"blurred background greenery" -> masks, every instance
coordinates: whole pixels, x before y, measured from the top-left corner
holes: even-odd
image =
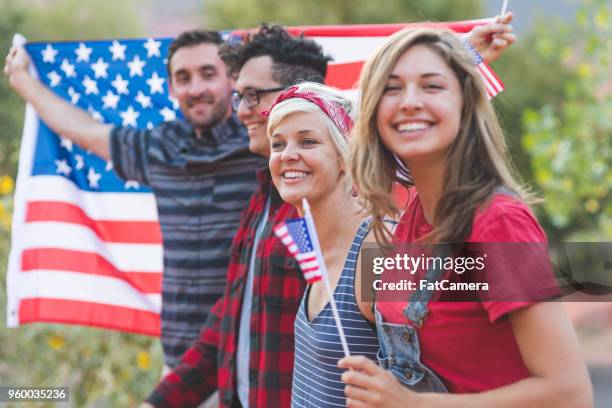
[[[516,15],[521,28],[519,42],[493,66],[506,84],[507,91],[495,100],[518,169],[524,178],[545,200],[538,213],[551,241],[609,241],[612,237],[612,159],[612,34],[611,5],[609,0],[576,0],[569,17],[557,18],[554,8],[539,16],[530,16],[531,25],[520,21],[526,15]],[[297,1],[275,0],[177,0],[173,3],[154,0],[0,0],[0,55],[6,55],[13,33],[20,32],[31,40],[64,40],[127,37],[167,34],[198,26],[222,29],[253,26],[263,20],[291,25],[405,22],[427,20],[450,20],[480,18],[499,7],[499,1],[463,0],[460,9],[453,0],[385,0],[384,7],[372,1],[322,0]],[[5,269],[1,266],[0,274],[0,385],[71,386],[73,406],[133,406],[146,396],[158,379],[161,366],[161,350],[157,339],[89,328],[39,324],[13,329],[5,329],[6,292]],[[0,80],[0,144],[0,266],[6,265],[9,247],[12,200],[24,110],[22,101],[8,89],[6,77]],[[186,24],[172,24],[170,16]]]

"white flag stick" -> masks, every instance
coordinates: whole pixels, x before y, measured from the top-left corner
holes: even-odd
[[[329,296],[332,312],[338,331],[345,357],[350,356],[348,345],[341,322],[329,280],[323,256],[320,247],[315,225],[310,211],[310,207],[305,197],[302,202],[305,220],[308,228],[311,234],[312,242],[317,259],[322,272],[324,283]]]
[[[502,17],[506,14],[508,6],[508,0],[503,0],[502,8],[501,10],[500,17]]]

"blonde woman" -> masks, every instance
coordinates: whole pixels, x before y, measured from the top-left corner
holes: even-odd
[[[367,203],[376,237],[383,242],[391,239],[382,219],[387,214],[397,213],[391,194],[391,187],[400,172],[410,189],[409,199],[393,238],[394,242],[447,243],[476,242],[513,242],[546,243],[546,236],[527,205],[535,200],[514,178],[501,128],[471,58],[461,42],[449,32],[425,29],[400,32],[391,37],[366,63],[361,78],[361,105],[353,136],[351,170],[356,187]],[[346,370],[341,379],[346,383],[347,407],[589,407],[593,404],[590,382],[574,332],[559,303],[513,302],[431,302],[432,292],[424,290],[419,292],[420,300],[376,304],[376,322],[381,345],[380,366],[360,356],[343,359],[338,365]]]
[[[304,83],[281,92],[271,110],[268,126],[271,148],[269,165],[273,181],[282,199],[296,207],[303,216],[302,199],[306,198],[310,205],[328,272],[331,285],[350,351],[375,360],[379,345],[375,330],[364,315],[372,318],[370,310],[360,308],[355,297],[356,278],[360,276],[358,258],[359,250],[369,231],[369,224],[364,209],[352,194],[352,184],[347,162],[348,150],[348,136],[352,125],[350,101],[336,90],[319,84]],[[295,359],[292,392],[292,407],[332,407],[345,405],[344,385],[340,379],[342,371],[337,365],[338,360],[344,356],[323,281],[308,285],[295,320]]]

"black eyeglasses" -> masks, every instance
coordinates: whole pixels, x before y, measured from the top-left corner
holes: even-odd
[[[234,111],[237,111],[242,100],[246,104],[247,108],[252,109],[260,103],[260,96],[267,93],[281,91],[285,89],[285,87],[274,87],[276,88],[256,89],[251,89],[245,90],[242,94],[237,91],[233,91],[231,97],[232,107]]]

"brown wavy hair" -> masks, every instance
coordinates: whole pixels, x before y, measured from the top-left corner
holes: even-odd
[[[442,195],[434,211],[433,230],[422,240],[428,242],[463,242],[470,236],[476,210],[485,206],[501,187],[529,205],[537,201],[519,181],[518,174],[511,161],[503,133],[495,112],[487,96],[484,84],[467,49],[452,32],[433,29],[406,29],[394,34],[366,61],[360,77],[360,105],[351,146],[351,170],[356,189],[365,202],[366,207],[373,217],[373,227],[376,238],[379,242],[388,243],[392,234],[382,221],[384,217],[400,215],[392,195],[392,188],[394,181],[406,186],[414,186],[410,173],[383,143],[376,125],[377,110],[388,79],[398,59],[410,48],[418,44],[426,46],[440,56],[452,70],[460,83],[463,99],[460,131],[446,152],[446,164]]]

